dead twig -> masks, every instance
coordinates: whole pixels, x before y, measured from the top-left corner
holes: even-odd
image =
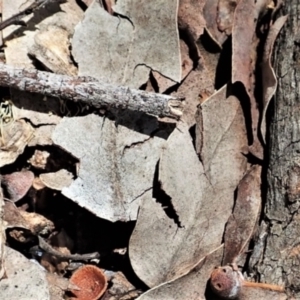
[[[0,23],[0,30],[2,30],[9,26],[14,25],[19,25],[26,26],[26,24],[22,19],[28,15],[35,12],[35,11],[48,4],[51,3],[57,2],[57,0],[37,0],[34,2],[26,8],[18,13],[5,20]]]
[[[45,241],[42,237],[38,236],[39,243],[39,247],[46,252],[52,255],[62,259],[71,260],[82,260],[84,261],[99,258],[100,256],[101,255],[97,252],[86,254],[64,254],[59,251],[55,249]]]
[[[157,116],[178,118],[182,115],[183,105],[183,98],[176,98],[171,96],[143,91],[122,86],[118,86],[98,81],[90,77],[74,77],[65,75],[61,75],[29,69],[19,68],[0,63],[0,86],[4,86],[14,88],[23,91],[42,94],[48,96],[52,96],[77,102],[78,101],[85,103],[96,108],[117,108],[143,112]]]

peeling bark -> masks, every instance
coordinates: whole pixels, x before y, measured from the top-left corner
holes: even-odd
[[[0,281],[3,277],[5,272],[4,265],[4,255],[5,237],[5,228],[3,216],[4,212],[4,203],[2,191],[1,186],[0,189]]]
[[[32,69],[17,68],[0,63],[0,85],[9,87],[24,91],[62,98],[77,102],[80,101],[97,108],[108,108],[113,107],[117,108],[143,112],[154,115],[159,116],[180,117],[182,113],[183,105],[182,99],[166,95],[151,93],[122,86],[117,86],[97,81],[96,79],[89,77],[74,77],[63,75],[59,75],[47,72],[43,72]]]
[[[299,212],[300,204],[300,110],[300,63],[299,45],[300,28],[299,24],[300,4],[299,0],[286,1],[282,11],[283,15],[288,14],[287,22],[280,33],[274,51],[275,70],[278,78],[278,89],[275,96],[270,126],[269,149],[269,164],[267,172],[268,189],[263,221],[260,229],[266,226],[268,234],[262,251],[263,257],[255,259],[257,263],[255,269],[259,279],[263,282],[274,283],[286,286],[290,299],[300,299],[300,270],[299,266],[300,260],[300,216]],[[260,239],[255,244],[259,245]],[[264,235],[261,229],[261,236]]]

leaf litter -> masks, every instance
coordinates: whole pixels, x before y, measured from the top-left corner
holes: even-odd
[[[78,104],[69,105],[65,100],[6,89],[1,105],[1,181],[5,193],[4,218],[0,224],[0,288],[4,286],[8,297],[23,299],[19,289],[14,289],[15,282],[27,291],[28,299],[50,299],[72,299],[77,288],[68,281],[74,270],[86,264],[92,264],[102,268],[110,284],[101,299],[216,299],[208,284],[211,272],[216,265],[237,262],[247,269],[247,255],[260,213],[261,201],[260,165],[252,166],[246,154],[249,150],[263,161],[261,138],[258,131],[260,125],[263,139],[266,128],[265,112],[277,86],[270,60],[274,41],[285,21],[285,16],[272,23],[267,20],[263,29],[260,22],[270,8],[268,1],[257,1],[256,6],[245,0],[235,1],[197,1],[187,0],[158,2],[108,1],[84,1],[83,6],[73,0],[67,0],[62,3],[53,1],[23,19],[27,26],[10,26],[3,31],[5,62],[11,65],[41,69],[59,74],[89,76],[105,82],[186,97],[182,120],[171,120],[134,112],[96,109]],[[257,83],[254,79],[260,56],[256,56],[257,46],[261,41],[256,29],[269,34],[262,59],[262,71],[267,75],[264,82]],[[285,299],[285,294],[253,288],[242,290],[241,299]],[[20,0],[12,2],[2,0],[2,18],[6,19],[16,14],[28,4]],[[242,82],[251,104],[251,118],[244,112],[248,105],[236,90],[236,81]],[[78,263],[75,258],[84,257],[88,253],[100,253],[100,261],[89,258]],[[22,276],[22,264],[36,277]],[[257,98],[256,88],[261,84],[263,97]],[[232,57],[226,48],[232,38]],[[224,57],[232,70],[223,69]],[[250,212],[246,223],[243,217],[243,210]],[[225,85],[231,71],[232,81]],[[8,246],[4,249],[5,234]],[[17,186],[12,182],[17,177]],[[39,289],[32,289],[38,283]]]

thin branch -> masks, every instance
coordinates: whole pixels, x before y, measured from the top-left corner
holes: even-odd
[[[183,106],[184,103],[182,98],[176,98],[171,96],[143,91],[122,86],[118,86],[106,83],[100,82],[93,78],[89,77],[75,77],[64,75],[60,75],[47,72],[38,71],[34,69],[30,69],[18,68],[4,64],[0,64],[0,86],[4,86],[13,88],[24,91],[41,94],[48,96],[52,96],[77,102],[78,101],[85,103],[96,108],[113,108],[126,109],[134,111],[139,111],[158,116],[163,116],[179,118],[182,114]]]
[[[59,251],[55,249],[45,241],[42,237],[38,236],[39,243],[39,247],[46,252],[52,255],[62,259],[79,260],[88,260],[95,259],[100,257],[100,254],[97,252],[86,254],[64,254]]]
[[[47,5],[51,3],[57,2],[57,0],[37,0],[20,12],[1,22],[0,23],[0,31],[11,25],[19,25],[26,26],[26,24],[22,19],[28,15]]]

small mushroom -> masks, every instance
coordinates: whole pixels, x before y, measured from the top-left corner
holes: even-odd
[[[97,267],[93,265],[85,265],[74,272],[70,280],[71,283],[76,285],[80,290],[71,290],[76,297],[75,299],[80,300],[96,300],[100,298],[104,293],[107,287],[107,281],[106,277],[102,271],[102,270]]]

